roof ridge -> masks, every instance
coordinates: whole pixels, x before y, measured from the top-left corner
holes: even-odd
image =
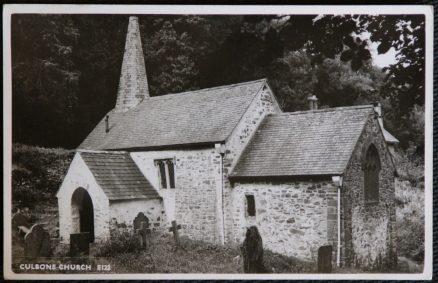
[[[346,110],[355,109],[373,108],[373,105],[371,104],[369,105],[347,106],[339,107],[328,108],[315,110],[293,111],[295,112],[285,112],[276,114],[272,114],[269,116],[287,116],[301,114],[307,114],[325,112],[330,112]]]
[[[121,155],[129,153],[126,151],[117,151],[99,150],[95,150],[81,149],[77,149],[77,152],[80,153],[100,154],[116,154]]]
[[[145,101],[151,99],[155,99],[166,98],[170,96],[183,95],[191,93],[194,93],[207,91],[220,89],[224,88],[240,86],[244,85],[253,84],[260,82],[266,82],[267,80],[268,79],[265,78],[261,79],[232,84],[227,85],[223,85],[212,87],[195,90],[187,91],[176,93],[172,93],[146,98],[142,101]]]

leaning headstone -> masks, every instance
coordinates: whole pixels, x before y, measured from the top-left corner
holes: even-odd
[[[24,238],[26,234],[30,232],[30,229],[24,226],[18,226],[18,230],[19,234],[23,236],[23,238]]]
[[[133,222],[133,226],[134,230],[140,229],[141,227],[141,223],[144,222],[146,222],[148,226],[149,224],[149,219],[143,214],[145,213],[139,212],[135,218]]]
[[[245,239],[241,248],[243,260],[243,267],[244,273],[265,273],[266,271],[263,261],[263,246],[262,239],[260,235],[256,226],[250,226],[247,230]]]
[[[25,246],[25,257],[32,259],[39,257],[45,257],[49,256],[51,252],[50,241],[50,237],[49,232],[45,231],[42,224],[34,224],[24,238]],[[24,227],[23,225],[19,227]]]
[[[84,256],[88,256],[89,254],[90,233],[88,232],[80,232],[82,233],[78,233],[70,234],[70,256],[73,257]]]
[[[18,227],[21,226],[28,227],[30,226],[27,217],[25,217],[22,213],[18,212],[12,216],[12,230],[14,231],[18,231]]]
[[[318,250],[318,272],[321,273],[331,273],[332,271],[332,247],[331,245],[327,245],[325,246],[321,246]]]

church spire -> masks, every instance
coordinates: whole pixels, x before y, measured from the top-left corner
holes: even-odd
[[[125,112],[139,104],[143,99],[149,97],[149,92],[146,71],[141,42],[138,20],[136,16],[129,17],[129,22],[126,40],[123,60],[115,110],[117,112]]]

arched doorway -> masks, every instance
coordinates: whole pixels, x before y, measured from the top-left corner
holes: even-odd
[[[79,188],[75,190],[72,196],[72,201],[71,205],[72,213],[72,221],[73,233],[84,232],[90,232],[90,242],[94,242],[94,213],[92,200],[89,194],[84,188]]]

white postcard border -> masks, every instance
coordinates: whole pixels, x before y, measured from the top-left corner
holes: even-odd
[[[383,5],[375,6],[371,5],[341,6],[324,5],[304,6],[234,5],[131,5],[45,4],[9,4],[3,6],[3,130],[3,161],[4,191],[3,195],[4,203],[4,258],[3,262],[4,278],[9,279],[152,279],[278,279],[284,280],[291,279],[351,279],[412,280],[432,280],[433,222],[433,183],[433,166],[432,162],[433,150],[433,6],[419,5]],[[218,15],[257,14],[386,14],[390,15],[405,14],[424,14],[426,19],[426,78],[425,91],[426,95],[425,112],[425,236],[425,257],[423,273],[413,274],[365,273],[347,274],[16,274],[12,270],[11,223],[11,179],[12,115],[11,39],[11,15],[16,13],[49,14],[188,14]]]

